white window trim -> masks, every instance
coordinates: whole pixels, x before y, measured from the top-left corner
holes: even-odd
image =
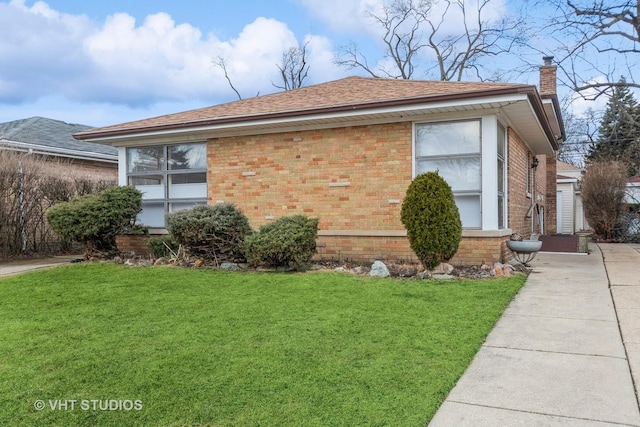
[[[416,125],[427,123],[442,123],[456,121],[481,120],[481,144],[480,148],[481,160],[481,229],[463,229],[470,231],[474,230],[479,231],[492,231],[499,230],[498,225],[497,166],[497,133],[498,119],[496,115],[485,115],[477,117],[462,117],[458,119],[445,119],[439,120],[414,122],[412,125],[412,177],[415,178],[416,174]],[[508,186],[505,188],[505,205],[507,206],[505,214],[505,227],[508,227]],[[505,166],[508,165],[508,144],[505,156]],[[509,232],[508,228],[504,228],[499,231]],[[508,127],[503,125],[506,132]]]
[[[130,174],[128,171],[127,154],[127,150],[143,147],[155,146],[164,147],[182,144],[181,142],[174,143],[168,142],[170,143],[165,143],[150,145],[130,145],[118,147],[118,181],[119,185],[124,186],[128,185]],[[166,209],[168,203],[189,203],[191,200],[198,204],[201,202],[207,203],[208,195],[204,197],[177,199],[174,202],[172,198],[168,198],[168,190],[167,186],[169,184],[167,179],[164,183],[164,188],[165,196],[162,201],[164,204]],[[166,223],[165,226],[149,225],[150,230],[161,231],[166,229]],[[186,144],[201,143],[207,145],[206,141],[190,141]],[[163,176],[168,176],[166,171],[162,171]],[[146,200],[146,202],[155,202],[155,200]],[[143,195],[143,206],[145,202]],[[206,174],[208,167],[204,171]],[[206,182],[208,192],[208,185]],[[167,213],[165,209],[165,215]]]

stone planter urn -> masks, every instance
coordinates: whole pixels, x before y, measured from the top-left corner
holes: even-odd
[[[530,263],[535,257],[542,246],[542,241],[536,240],[523,240],[519,241],[511,240],[506,240],[507,247],[513,252],[515,259],[527,267],[530,267]]]

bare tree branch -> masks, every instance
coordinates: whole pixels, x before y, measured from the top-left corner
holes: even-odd
[[[236,94],[239,100],[242,100],[242,97],[239,92],[235,87],[232,82],[228,74],[227,66],[225,57],[219,56],[218,56],[213,62],[215,66],[216,66],[222,69],[224,73],[224,75],[228,83],[231,88]]]
[[[303,86],[305,81],[308,76],[309,68],[307,61],[307,48],[309,41],[303,44],[305,45],[291,47],[287,50],[283,51],[281,63],[276,65],[280,73],[280,76],[282,80],[282,85],[272,84],[275,87],[286,91],[299,88]]]
[[[395,0],[383,7],[381,12],[367,14],[368,18],[384,32],[382,39],[385,49],[382,64],[393,64],[393,69],[386,69],[383,65],[371,66],[354,42],[346,47],[336,59],[337,64],[345,67],[362,69],[374,77],[389,77],[405,79],[414,78],[417,71],[433,75],[441,80],[461,80],[470,73],[481,79],[484,68],[483,59],[511,52],[514,47],[524,43],[524,19],[506,18],[497,22],[491,22],[486,17],[490,0],[479,0],[477,7],[473,7],[463,0],[442,0],[444,11],[436,17],[433,7],[433,0]],[[452,33],[450,25],[443,25],[462,16],[459,30]]]
[[[627,77],[626,86],[640,88],[640,82],[633,79],[640,65],[640,0],[554,0],[545,2],[555,4],[557,13],[548,26],[558,41],[562,55],[557,62],[566,84],[586,99],[594,99],[604,94],[610,93],[612,89],[620,85],[619,81],[622,74]]]

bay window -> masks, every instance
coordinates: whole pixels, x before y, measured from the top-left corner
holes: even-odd
[[[414,176],[431,171],[438,171],[439,175],[451,186],[460,215],[463,228],[467,230],[503,230],[507,228],[507,140],[506,129],[499,123],[496,115],[488,115],[477,118],[454,121],[414,123]]]

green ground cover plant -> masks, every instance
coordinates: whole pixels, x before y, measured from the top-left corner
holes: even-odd
[[[495,322],[525,281],[525,276],[486,280],[433,281],[365,278],[341,273],[243,273],[163,267],[142,268],[105,264],[76,264],[0,279],[0,425],[37,426],[259,426],[425,426],[472,359]]]

